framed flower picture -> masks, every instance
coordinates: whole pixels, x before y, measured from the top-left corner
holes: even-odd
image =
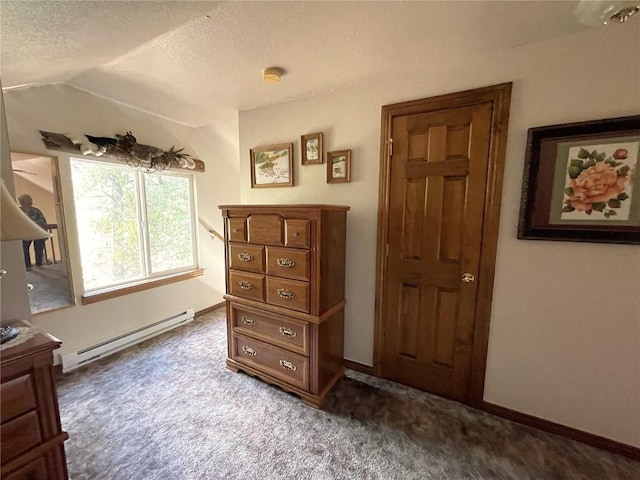
[[[250,149],[251,175],[251,184],[252,188],[268,187],[289,187],[293,186],[293,143],[280,144],[258,147]]]
[[[340,150],[342,151],[327,152],[327,183],[346,183],[350,182],[350,178],[351,150]]]
[[[518,238],[529,239],[640,244],[640,115],[576,123],[529,128],[526,153]]]
[[[323,164],[323,135],[322,131],[317,133],[309,134],[301,136],[301,165],[319,164]]]

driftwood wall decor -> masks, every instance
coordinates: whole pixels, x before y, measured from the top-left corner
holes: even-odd
[[[168,150],[163,150],[157,147],[137,143],[137,139],[130,131],[122,135],[116,133],[115,138],[109,137],[98,137],[86,134],[62,134],[40,130],[43,142],[48,149],[64,151],[70,153],[79,153],[83,155],[102,156],[120,161],[132,166],[149,172],[168,169],[187,169],[197,171],[204,171],[204,162],[191,158],[189,154],[182,153],[183,148],[176,150],[174,145]]]

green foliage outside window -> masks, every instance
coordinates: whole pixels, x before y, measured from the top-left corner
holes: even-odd
[[[141,279],[154,274],[190,267],[195,265],[191,178],[157,173],[146,174],[128,167],[104,163],[72,159],[71,165],[85,289],[89,290]]]

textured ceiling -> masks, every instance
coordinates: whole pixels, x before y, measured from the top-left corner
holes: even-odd
[[[239,111],[339,89],[386,74],[407,72],[430,65],[434,68],[490,50],[505,49],[584,30],[574,14],[577,1],[442,2],[270,2],[240,2],[60,1],[1,1],[0,74],[5,90],[33,84],[65,83],[124,104],[192,126],[200,126],[235,117]],[[272,65],[287,70],[280,83],[272,86],[261,81],[261,70]]]

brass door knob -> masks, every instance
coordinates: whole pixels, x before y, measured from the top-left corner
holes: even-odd
[[[462,281],[466,283],[471,283],[475,281],[475,277],[472,273],[466,272],[462,274]]]

